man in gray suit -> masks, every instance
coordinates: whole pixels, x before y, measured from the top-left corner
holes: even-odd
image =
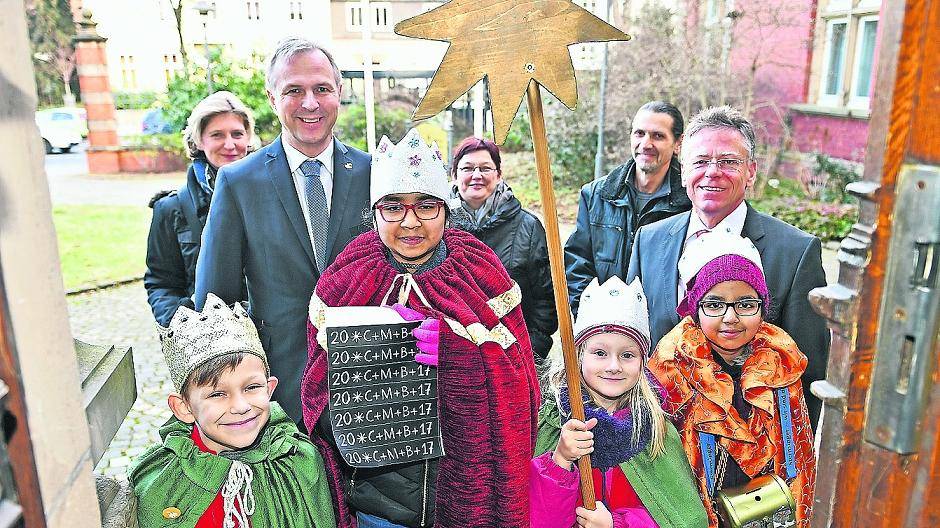
[[[826,284],[821,258],[821,244],[819,239],[784,222],[756,211],[744,201],[745,192],[754,182],[756,175],[754,128],[741,113],[729,106],[705,109],[693,118],[685,132],[682,149],[682,182],[692,203],[692,210],[643,227],[638,231],[632,251],[627,283],[640,276],[649,305],[652,346],[680,322],[676,310],[678,303],[685,295],[685,286],[678,280],[678,261],[686,245],[706,231],[725,231],[749,238],[760,252],[772,305],[765,320],[784,329],[808,358],[808,365],[802,381],[811,420],[815,428],[822,403],[808,391],[810,382],[824,378],[829,351],[830,336],[824,320],[811,307],[807,298],[809,290]]]
[[[269,61],[266,80],[267,96],[281,123],[281,134],[274,142],[242,160],[224,167],[219,174],[197,266],[195,302],[201,310],[209,291],[227,302],[236,302],[244,280],[248,285],[249,311],[257,326],[274,376],[281,380],[273,396],[296,423],[301,421],[300,383],[307,357],[306,321],[308,303],[320,274],[352,238],[363,231],[363,212],[369,207],[370,155],[336,141],[332,131],[340,105],[341,75],[330,53],[303,38],[291,38],[281,41]]]

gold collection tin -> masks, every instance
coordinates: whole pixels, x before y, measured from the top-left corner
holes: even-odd
[[[759,476],[744,485],[719,491],[715,501],[724,528],[781,528],[796,526],[795,512],[796,506],[789,488],[784,480],[775,474]]]

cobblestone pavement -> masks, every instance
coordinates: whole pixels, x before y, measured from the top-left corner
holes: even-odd
[[[167,395],[172,391],[172,386],[155,331],[153,320],[142,282],[138,281],[126,285],[70,296],[68,302],[73,337],[91,344],[110,344],[132,347],[139,397],[95,470],[108,475],[123,475],[130,464],[153,443],[159,442],[158,429],[171,415],[166,402]]]

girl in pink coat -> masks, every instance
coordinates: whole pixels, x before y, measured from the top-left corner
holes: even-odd
[[[650,346],[646,300],[639,281],[627,286],[616,276],[601,285],[594,279],[584,292],[574,328],[587,421],[571,419],[563,361],[556,356],[547,375],[551,393],[540,411],[535,454],[530,466],[530,514],[532,526],[540,528],[603,527],[610,528],[705,527],[707,519],[677,432],[662,411],[657,393],[647,376],[645,362]],[[597,508],[589,511],[581,505],[577,459],[590,454]]]

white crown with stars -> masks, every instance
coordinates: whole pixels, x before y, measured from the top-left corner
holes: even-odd
[[[423,193],[440,199],[453,208],[450,185],[442,156],[436,144],[429,146],[421,137],[417,129],[411,129],[397,145],[393,144],[386,135],[382,137],[372,158],[370,197],[370,203],[374,205],[385,196],[394,194]]]
[[[596,276],[582,293],[578,310],[578,314],[573,328],[576,341],[584,333],[594,328],[607,325],[615,325],[633,329],[643,336],[648,344],[650,340],[649,318],[646,297],[638,277],[628,286],[618,276],[612,276],[601,286]]]
[[[194,370],[208,361],[224,355],[238,352],[255,355],[261,359],[265,366],[266,374],[270,376],[270,369],[255,325],[240,303],[236,303],[232,310],[216,295],[209,292],[202,313],[192,310],[185,306],[180,306],[167,328],[158,325],[162,348],[176,391],[181,392],[185,380]]]

